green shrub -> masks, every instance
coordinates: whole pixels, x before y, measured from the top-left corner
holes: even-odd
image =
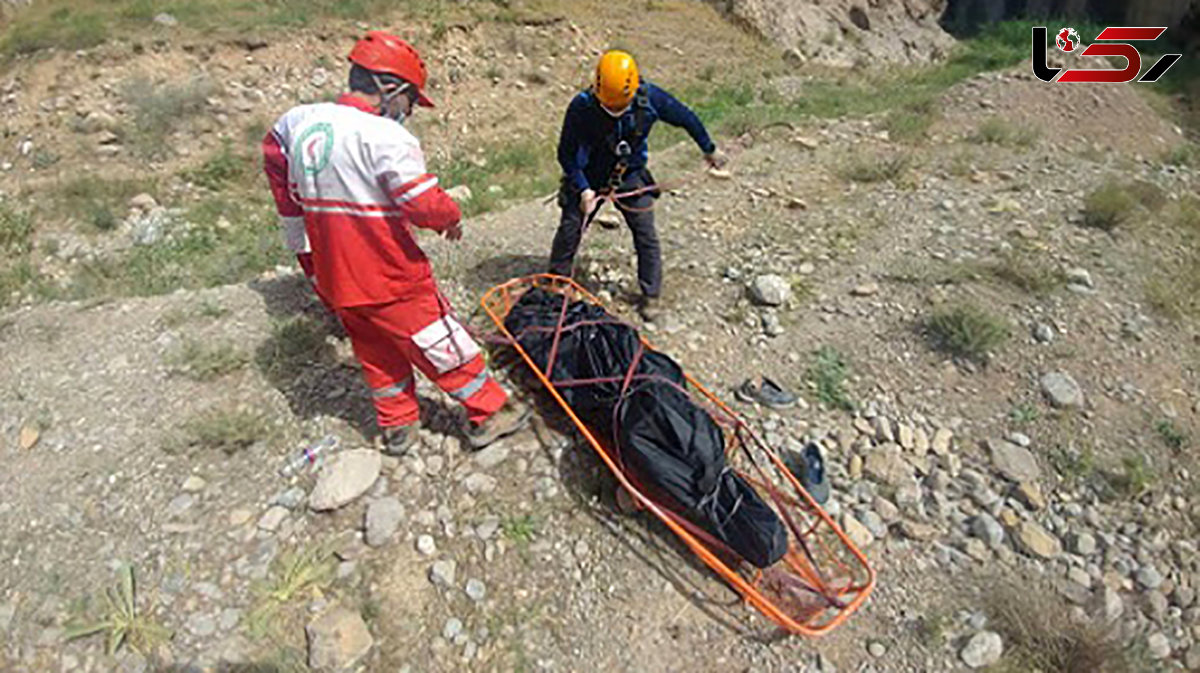
[[[1010,325],[1003,319],[995,316],[983,309],[972,305],[962,305],[956,307],[940,310],[928,318],[925,325],[927,333],[934,347],[957,357],[984,364],[988,362],[993,351],[1007,340],[1011,334]]]

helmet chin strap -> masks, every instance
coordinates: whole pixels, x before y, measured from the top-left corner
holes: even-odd
[[[381,101],[378,111],[378,115],[391,119],[401,125],[405,122],[407,115],[403,110],[398,109],[393,113],[389,114],[388,110],[392,101],[401,95],[406,95],[409,89],[412,85],[406,82],[391,89],[390,91],[385,88],[378,76],[372,75],[373,80],[380,93]]]

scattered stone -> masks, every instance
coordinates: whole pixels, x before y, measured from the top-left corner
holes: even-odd
[[[1027,507],[1034,511],[1041,511],[1047,507],[1047,502],[1037,482],[1021,482],[1017,487],[1015,494],[1018,500]]]
[[[724,169],[710,168],[707,172],[712,177],[721,180],[731,180],[733,176],[732,172]]]
[[[858,513],[857,518],[871,533],[875,539],[881,539],[887,536],[888,528],[886,524],[880,516],[875,512],[871,510],[863,510]]]
[[[897,487],[911,483],[913,470],[911,466],[906,462],[898,451],[889,450],[885,445],[871,452],[865,460],[864,469],[865,474],[871,478],[888,484]]]
[[[1003,440],[992,439],[988,441],[992,461],[998,472],[1011,481],[1019,483],[1036,481],[1041,475],[1040,468],[1034,455],[1027,449]]]
[[[472,578],[467,581],[465,588],[465,592],[470,599],[477,603],[483,601],[486,596],[486,585],[480,580]]]
[[[1003,653],[1003,641],[1000,635],[992,631],[983,631],[974,635],[967,643],[960,654],[963,661],[969,668],[980,668],[992,665],[998,661]]]
[[[1046,344],[1052,343],[1056,335],[1056,331],[1051,325],[1043,323],[1037,323],[1033,330],[1034,339],[1039,343]]]
[[[321,671],[346,671],[354,668],[368,653],[373,645],[373,639],[366,625],[358,613],[341,607],[335,607],[325,612],[306,627],[308,642],[308,663],[311,668]]]
[[[382,467],[381,455],[378,451],[367,449],[356,449],[342,452],[334,456],[329,464],[320,474],[309,501],[310,508],[315,511],[327,511],[336,509],[352,502],[367,492],[378,478]]]
[[[166,510],[166,514],[168,518],[175,518],[182,515],[194,505],[195,501],[195,496],[191,494],[186,493],[178,496],[171,500],[167,505]]]
[[[217,629],[216,621],[212,616],[207,614],[198,613],[190,616],[187,622],[187,628],[190,633],[198,637],[207,637],[213,635]]]
[[[396,497],[387,497],[371,501],[367,508],[365,516],[365,538],[366,544],[372,547],[380,547],[389,543],[395,534],[404,516],[404,507]]]
[[[417,537],[416,548],[419,553],[427,557],[434,555],[437,550],[434,538],[431,535],[423,534]]]
[[[454,587],[457,564],[453,559],[436,561],[432,566],[430,572],[430,579],[432,583],[443,588],[449,588]]]
[[[1139,585],[1145,589],[1153,591],[1159,588],[1162,584],[1164,579],[1161,573],[1152,565],[1143,565],[1137,572],[1135,578]]]
[[[1200,670],[1200,642],[1191,646],[1184,657],[1184,665],[1186,670],[1193,671]]]
[[[819,145],[818,141],[812,138],[803,136],[796,136],[791,139],[795,143],[806,149],[811,150],[817,149]]]
[[[896,441],[892,425],[889,419],[884,416],[877,416],[873,422],[873,429],[876,440],[881,443],[888,443]]]
[[[491,469],[501,464],[510,455],[510,450],[506,443],[497,443],[484,448],[474,455],[473,459],[476,465],[482,469]]]
[[[186,493],[197,493],[202,491],[207,487],[207,482],[199,476],[194,475],[187,478],[181,486],[181,490]]]
[[[1106,585],[1101,587],[1095,596],[1095,608],[1101,615],[1106,623],[1115,623],[1122,616],[1124,609],[1124,604],[1118,592],[1114,589]]]
[[[475,531],[478,538],[485,541],[491,539],[499,529],[501,522],[500,518],[496,516],[490,516],[484,518],[476,527]]]
[[[995,549],[1001,546],[1005,537],[1005,532],[1002,526],[989,513],[981,513],[972,520],[971,527],[971,534],[985,543],[991,548]]]
[[[482,473],[471,473],[463,482],[464,487],[472,495],[479,495],[493,492],[496,488],[498,484],[497,479],[489,475]]]
[[[1019,432],[1013,432],[1008,436],[1008,441],[1023,448],[1028,448],[1031,446],[1032,442],[1031,438],[1024,434]]]
[[[935,455],[942,456],[946,456],[950,454],[953,436],[953,432],[947,428],[940,428],[935,431],[932,441],[931,449]]]
[[[256,526],[261,530],[269,532],[275,532],[289,515],[289,509],[277,505],[269,508],[260,518]]]
[[[880,287],[878,283],[874,281],[859,285],[852,289],[851,294],[857,297],[863,297],[872,296],[878,293],[880,289]]]
[[[872,657],[881,658],[886,655],[887,649],[883,643],[876,641],[871,641],[868,645],[868,652]]]
[[[1160,632],[1156,632],[1149,635],[1147,639],[1147,644],[1149,656],[1155,660],[1160,660],[1165,659],[1171,655],[1172,649],[1170,642],[1166,635]]]
[[[1083,568],[1077,567],[1071,567],[1067,573],[1067,579],[1073,583],[1085,589],[1090,589],[1092,585],[1092,578]]]
[[[230,512],[229,517],[229,523],[231,527],[238,527],[248,523],[253,516],[253,511],[246,509],[237,509]]]
[[[158,203],[154,197],[147,193],[141,193],[131,198],[127,204],[132,208],[144,211],[149,211],[158,207]]]
[[[20,429],[19,436],[19,445],[22,450],[30,450],[37,444],[40,438],[40,432],[34,425],[25,425]]]
[[[442,635],[447,641],[452,641],[458,637],[463,632],[464,626],[461,620],[452,616],[451,618],[447,619],[443,628]]]
[[[1023,521],[1017,528],[1015,536],[1018,548],[1030,555],[1047,560],[1055,558],[1061,554],[1062,548],[1060,540],[1037,523],[1030,521]]]
[[[468,185],[463,184],[461,185],[457,185],[446,190],[446,193],[451,199],[460,204],[468,202],[473,199],[473,195],[472,191]]]
[[[167,27],[174,27],[178,25],[178,20],[171,14],[164,12],[156,15],[153,19],[153,23]]]
[[[851,457],[848,467],[848,475],[853,480],[861,479],[864,469],[864,462],[861,455],[856,454]]]
[[[868,529],[852,515],[848,513],[844,513],[842,519],[842,526],[843,530],[852,543],[860,550],[866,549],[874,541],[874,537]]]
[[[1070,268],[1065,273],[1067,283],[1079,285],[1088,288],[1095,288],[1094,284],[1089,272],[1085,269],[1081,268]]]
[[[273,499],[272,504],[278,505],[286,508],[290,510],[294,510],[302,504],[306,496],[305,490],[300,487],[293,487],[279,494]]]
[[[807,210],[808,206],[807,202],[802,199],[797,197],[792,197],[787,204],[787,208],[794,210]]]
[[[772,274],[757,276],[750,286],[750,295],[752,300],[759,304],[770,306],[780,306],[792,298],[792,290],[790,284],[782,277]]]
[[[1053,406],[1060,408],[1075,408],[1082,407],[1084,403],[1083,393],[1077,382],[1068,374],[1064,372],[1052,372],[1042,377],[1041,382],[1042,392],[1049,400]]]
[[[911,451],[915,446],[915,434],[913,428],[906,424],[900,423],[897,428],[897,441],[903,449]]]
[[[764,334],[772,338],[780,336],[785,332],[784,328],[778,315],[772,312],[763,315],[761,320]]]
[[[900,531],[906,537],[914,540],[923,541],[928,541],[938,537],[938,530],[934,526],[907,519],[900,522]]]
[[[1097,543],[1095,537],[1089,533],[1085,532],[1078,532],[1071,536],[1069,540],[1069,548],[1073,554],[1086,557],[1094,554],[1097,548]]]
[[[918,426],[914,432],[914,443],[912,449],[915,455],[920,456],[918,457],[927,455],[930,449],[930,442],[929,437],[925,430]]]

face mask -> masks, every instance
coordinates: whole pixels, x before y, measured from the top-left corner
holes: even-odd
[[[402,109],[398,108],[393,112],[389,113],[392,101],[403,95],[412,98],[409,94],[411,85],[406,83],[395,88],[388,92],[380,81],[376,76],[375,83],[380,92],[381,98],[381,103],[379,109],[379,115],[392,120],[403,126],[408,116],[408,114]],[[410,99],[410,108],[413,103]]]

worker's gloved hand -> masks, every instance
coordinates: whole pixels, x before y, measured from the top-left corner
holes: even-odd
[[[580,194],[580,209],[585,217],[591,213],[594,209],[598,200],[596,192],[591,189],[585,189]]]
[[[727,163],[727,158],[723,152],[718,149],[711,153],[705,155],[704,158],[709,167],[716,169],[722,169]]]
[[[463,234],[461,224],[457,223],[447,228],[442,231],[442,235],[448,240],[453,241],[457,241],[461,239]]]

